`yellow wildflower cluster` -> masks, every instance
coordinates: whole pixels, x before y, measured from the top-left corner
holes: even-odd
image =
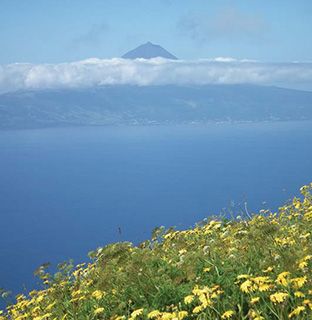
[[[128,242],[114,243],[90,253],[91,263],[74,266],[70,263],[61,264],[56,275],[50,275],[44,266],[40,267],[35,274],[42,279],[44,289],[31,291],[26,295],[18,295],[15,302],[0,312],[0,320],[66,320],[83,319],[98,320],[102,319],[117,320],[175,320],[202,319],[237,320],[294,319],[307,320],[312,318],[312,184],[301,188],[301,198],[297,197],[274,213],[263,209],[259,214],[235,219],[208,219],[187,230],[178,231],[173,229],[157,228],[153,233],[152,238],[136,246]]]

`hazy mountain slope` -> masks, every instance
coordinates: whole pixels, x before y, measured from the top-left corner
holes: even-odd
[[[267,87],[247,85],[171,86],[149,86],[143,87],[127,85],[123,86],[108,86],[85,89],[58,90],[22,91],[0,95],[0,128],[18,128],[75,125],[110,125],[164,123],[182,123],[216,121],[256,121],[279,120],[305,120],[312,119],[312,92],[301,91],[271,87]]]

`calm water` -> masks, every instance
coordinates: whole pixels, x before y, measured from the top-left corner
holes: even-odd
[[[113,241],[128,240],[137,242],[149,236],[152,228],[159,225],[188,227],[208,216],[232,205],[247,201],[250,212],[265,207],[274,209],[292,196],[298,194],[298,188],[304,184],[312,181],[312,123],[227,124],[195,127],[190,126],[164,127],[98,127],[10,131],[0,132],[0,229],[0,287],[18,290],[25,284],[29,289],[34,283],[31,272],[43,262],[57,263],[72,257],[77,263],[85,259],[88,251]],[[117,233],[120,226],[122,234]]]

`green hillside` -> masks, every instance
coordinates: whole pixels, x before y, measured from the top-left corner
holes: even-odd
[[[252,217],[232,220],[212,219],[184,231],[158,229],[154,231],[152,238],[136,246],[127,242],[111,244],[90,253],[91,263],[74,266],[66,264],[59,265],[59,272],[53,275],[48,274],[44,266],[37,270],[37,274],[43,281],[43,290],[30,292],[28,296],[18,295],[16,303],[0,313],[0,319],[66,320],[99,319],[161,319],[165,320],[176,319],[312,319],[312,184],[301,188],[302,198],[297,198],[280,208],[278,213],[272,213],[264,210]]]

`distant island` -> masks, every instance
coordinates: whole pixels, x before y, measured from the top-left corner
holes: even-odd
[[[108,65],[113,69],[118,71],[116,76],[111,79],[112,84],[102,84],[100,76],[95,83],[85,86],[62,86],[54,83],[55,87],[41,86],[41,82],[45,81],[46,73],[42,74],[43,78],[39,80],[35,89],[13,90],[0,94],[0,129],[13,129],[76,126],[128,125],[199,124],[214,122],[240,122],[269,121],[312,120],[312,92],[278,87],[252,84],[188,84],[188,79],[183,79],[182,84],[162,84],[160,71],[157,85],[149,84],[149,77],[153,76],[158,64],[150,59],[159,58],[163,59],[161,63],[179,59],[159,45],[147,42],[124,54],[121,59],[117,59],[115,64],[109,64],[104,60],[91,59],[75,64],[72,70],[78,70],[74,77],[84,76],[85,71],[84,66],[88,66],[89,70],[97,69],[97,63],[102,70],[106,70]],[[129,84],[134,72],[139,80],[144,85],[134,84]],[[119,65],[124,63],[128,66],[125,74],[119,74]],[[38,67],[34,65],[24,76],[35,74]],[[170,69],[164,71],[163,75],[170,77]],[[52,67],[51,78],[55,77],[55,71]],[[144,73],[145,67],[149,68],[149,73]]]
[[[117,125],[147,125],[170,124],[196,124],[213,122],[250,121],[273,121],[312,120],[312,92],[266,86],[248,85],[192,85],[186,86],[170,85],[146,86],[124,85],[113,85],[76,89],[62,89],[28,90],[5,93],[0,95],[0,129],[34,128],[68,126]]]

